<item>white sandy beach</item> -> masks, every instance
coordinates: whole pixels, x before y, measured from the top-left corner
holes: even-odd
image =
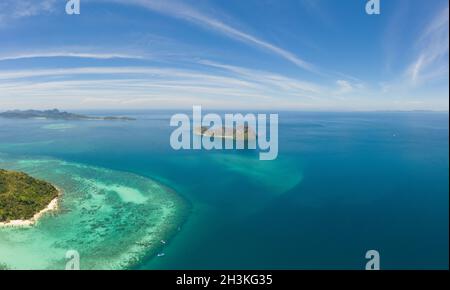
[[[58,192],[59,192],[58,197],[54,198],[48,205],[48,206],[39,212],[34,215],[31,219],[25,220],[14,220],[7,222],[0,222],[0,228],[5,227],[27,227],[35,225],[38,220],[45,214],[51,211],[56,211],[58,208],[58,200],[62,193],[59,188],[57,188]]]

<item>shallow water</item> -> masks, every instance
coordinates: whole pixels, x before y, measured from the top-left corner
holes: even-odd
[[[156,253],[163,246],[161,240],[168,240],[181,224],[186,213],[186,205],[176,194],[150,179],[131,174],[52,159],[12,159],[0,154],[0,163],[3,168],[25,172],[35,177],[51,182],[64,192],[59,201],[59,210],[40,219],[36,226],[25,228],[0,228],[0,263],[12,269],[65,269],[67,251],[76,249],[81,257],[81,269],[118,269],[132,266],[145,257]]]

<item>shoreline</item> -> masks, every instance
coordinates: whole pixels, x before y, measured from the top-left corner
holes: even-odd
[[[203,136],[211,138],[212,137],[216,138],[215,137],[223,139],[230,139],[238,141],[250,141],[256,140],[256,134],[253,132],[251,132],[252,136],[247,138],[249,139],[245,139],[245,137],[239,136],[236,133],[236,138],[234,135],[234,131],[232,135],[227,135],[227,133],[225,132],[220,133],[222,134],[214,134],[217,132],[207,132],[209,133],[202,132],[201,126],[196,128],[194,128],[193,131],[194,135],[200,136],[203,137]]]
[[[201,128],[194,128],[194,130],[193,130],[195,135],[200,136],[211,137],[215,137],[223,139],[235,139],[233,135],[222,135],[224,134],[218,135],[214,135],[214,131],[213,133],[205,133],[201,131]]]
[[[0,264],[4,264],[8,269],[63,270],[68,259],[65,259],[66,249],[75,249],[85,254],[81,269],[94,269],[98,270],[117,269],[138,269],[149,259],[157,259],[156,255],[164,251],[181,229],[190,213],[189,203],[183,196],[171,188],[168,182],[162,183],[144,176],[122,171],[49,158],[25,158],[5,160],[12,168],[17,168],[14,162],[20,163],[22,171],[38,170],[47,174],[38,175],[44,180],[61,181],[56,184],[60,189],[62,194],[58,201],[58,211],[46,213],[34,226],[0,228]],[[131,187],[149,198],[144,204],[123,201],[120,197],[120,193],[125,192]],[[105,236],[100,236],[96,230],[91,230],[99,224],[105,225]],[[112,204],[106,203],[104,198],[96,198],[101,190],[105,190],[105,198],[112,197]],[[51,199],[46,202],[22,220],[31,218],[34,214],[48,205]],[[109,250],[101,253],[102,260],[98,260],[97,248]],[[100,189],[109,183],[115,190]],[[92,211],[92,216],[86,219],[85,210]],[[121,235],[115,236],[117,230],[122,231]],[[54,192],[52,198],[57,198],[58,192]],[[69,192],[69,187],[74,190]],[[166,245],[160,241],[166,241]]]
[[[58,192],[58,196],[52,200],[50,202],[46,207],[37,213],[31,218],[27,220],[12,220],[8,222],[0,222],[0,228],[17,227],[30,227],[35,225],[41,217],[42,217],[47,213],[52,211],[56,211],[58,208],[58,203],[59,199],[62,194],[62,192],[58,187],[54,186],[57,190]]]

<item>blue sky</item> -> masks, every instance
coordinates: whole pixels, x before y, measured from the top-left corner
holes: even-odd
[[[369,15],[365,13],[366,0],[208,0],[183,1],[171,0],[81,0],[81,14],[68,16],[65,12],[66,0],[0,0],[0,109],[27,108],[95,109],[178,108],[189,108],[193,105],[201,105],[207,108],[274,109],[339,111],[347,110],[448,110],[449,102],[449,15],[448,0],[381,0],[381,15]]]

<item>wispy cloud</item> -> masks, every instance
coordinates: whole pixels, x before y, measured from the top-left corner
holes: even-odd
[[[296,90],[300,92],[312,94],[320,94],[322,91],[321,87],[316,84],[291,78],[278,74],[270,72],[251,69],[230,65],[222,64],[205,60],[203,60],[198,63],[205,65],[225,70],[231,72],[240,77],[244,79],[248,79],[255,83],[264,84],[269,84],[280,89]]]
[[[63,57],[78,58],[101,59],[113,59],[117,58],[122,59],[144,59],[149,57],[129,54],[111,53],[88,53],[78,52],[60,51],[58,52],[44,52],[24,53],[14,54],[0,55],[0,61],[13,60],[27,59],[36,58],[50,58]]]
[[[448,64],[449,50],[449,9],[447,5],[446,9],[441,10],[426,28],[418,39],[417,46],[419,48],[419,52],[414,61],[408,66],[406,73],[413,85],[417,85],[427,81],[448,76],[449,70]]]
[[[301,68],[311,72],[319,73],[318,69],[312,64],[297,56],[291,52],[255,36],[240,30],[230,24],[228,24],[221,20],[205,14],[194,8],[178,1],[170,0],[112,0],[112,1],[124,4],[138,5],[154,11],[193,23],[200,26],[205,29],[212,30],[228,37],[265,50],[279,56]]]
[[[374,97],[396,100],[395,106],[415,107],[417,109],[448,110],[449,42],[449,13],[448,2],[442,1],[444,7],[439,5],[429,19],[424,18],[420,29],[410,29],[411,21],[406,21],[414,17],[410,15],[414,12],[410,6],[407,12],[399,11],[389,27],[390,29],[385,43],[392,43],[387,51],[391,57],[388,63],[390,72],[397,74],[373,87],[372,91],[379,93]],[[394,44],[395,41],[399,42],[399,36],[409,32],[411,35],[412,41]],[[404,4],[412,4],[407,1],[403,1]],[[402,24],[402,29],[397,28]]]
[[[56,69],[8,70],[0,71],[0,96],[18,99],[25,97],[32,99],[43,99],[57,101],[63,96],[68,103],[76,103],[77,99],[93,105],[94,101],[104,98],[116,101],[107,103],[112,106],[119,104],[135,105],[139,102],[130,102],[130,98],[149,105],[154,101],[160,105],[164,102],[166,108],[181,103],[189,104],[198,103],[218,107],[222,104],[232,107],[264,107],[285,98],[297,106],[311,104],[318,101],[330,91],[321,87],[316,84],[290,78],[272,73],[216,63],[204,61],[203,65],[210,68],[202,67],[195,70],[161,67],[87,67]],[[101,106],[101,102],[97,102],[97,106]]]
[[[34,0],[2,0],[0,3],[0,24],[4,24],[12,19],[16,19],[26,17],[35,16],[44,13],[51,13],[55,10],[55,6],[59,3],[62,4],[61,1],[55,0],[42,0],[38,1]]]
[[[66,108],[141,108],[145,107],[158,108],[190,108],[194,103],[210,108],[261,109],[339,110],[345,109],[366,110],[386,108],[388,102],[391,109],[400,108],[425,108],[420,99],[412,100],[403,100],[397,97],[390,100],[379,100],[375,91],[368,95],[368,89],[357,83],[341,80],[326,86],[300,80],[268,72],[206,61],[201,62],[210,68],[186,69],[163,67],[86,67],[54,69],[0,70],[0,109],[22,108],[25,103],[27,108],[57,107]],[[434,105],[432,100],[426,104],[438,108],[439,102]]]
[[[338,87],[337,93],[339,94],[343,94],[352,92],[354,89],[354,88],[350,83],[349,81],[343,80],[339,80],[335,83],[339,86]]]
[[[165,0],[82,0],[85,10],[99,16],[98,29],[84,24],[77,31],[79,37],[56,41],[66,29],[79,20],[90,24],[97,19],[78,17],[68,18],[56,30],[53,26],[60,18],[50,17],[41,23],[42,17],[26,21],[30,27],[0,31],[8,39],[15,38],[0,48],[0,106],[21,106],[38,107],[44,105],[79,108],[84,107],[172,107],[182,104],[191,105],[195,103],[219,107],[324,109],[345,108],[351,109],[402,108],[439,109],[448,103],[448,45],[448,6],[433,17],[420,33],[416,34],[425,19],[418,21],[406,11],[394,26],[401,23],[404,29],[392,30],[388,43],[397,41],[397,45],[387,48],[393,52],[392,74],[387,81],[377,77],[379,61],[376,54],[370,57],[356,52],[354,57],[331,60],[329,68],[324,64],[319,68],[302,58],[301,50],[292,48],[298,43],[291,38],[288,46],[271,42],[267,27],[273,19],[263,17],[253,22],[268,21],[267,26],[256,32],[238,20],[241,11],[229,10],[230,15],[225,15],[211,3],[194,6],[195,1]],[[64,0],[0,0],[0,23],[39,15],[64,13]],[[211,32],[203,34],[200,42],[197,29],[179,37],[181,30],[164,27],[168,19],[187,25],[188,29],[197,28]],[[327,35],[316,38],[323,51],[309,52],[310,57],[325,63],[327,59],[323,55],[325,49],[332,50]],[[128,16],[136,11],[131,7],[165,16],[148,22],[142,14],[131,22]],[[323,11],[315,0],[302,1],[314,15]],[[271,57],[265,61],[257,59],[260,55],[248,56],[247,49],[264,51]],[[352,50],[353,39],[358,45],[361,35],[348,31],[348,49]],[[356,78],[333,70],[336,66],[359,72]],[[282,27],[301,38],[305,36],[295,27]],[[122,17],[114,20],[120,29],[118,34],[116,26],[110,27],[111,15]],[[342,20],[330,11],[323,17],[334,16],[338,28]],[[31,29],[36,22],[43,36],[36,38],[36,30]],[[223,46],[216,45],[217,35],[226,38]],[[298,69],[293,69],[292,64],[314,74],[305,74]],[[88,4],[94,2],[104,2],[105,6]],[[99,31],[105,34],[97,38]],[[22,69],[28,65],[34,69]],[[408,43],[413,37],[415,41]]]

